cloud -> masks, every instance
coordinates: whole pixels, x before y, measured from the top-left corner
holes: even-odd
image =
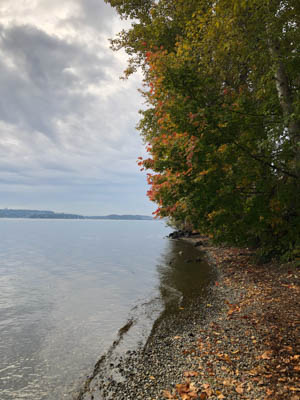
[[[105,68],[114,68],[107,53],[101,58],[75,43],[69,43],[49,35],[32,26],[15,26],[13,27],[0,29],[0,43],[2,56],[0,63],[0,80],[3,96],[1,100],[0,115],[1,120],[11,123],[17,123],[27,128],[41,132],[50,136],[55,136],[55,121],[73,115],[82,116],[89,106],[95,99],[95,95],[89,92],[89,86],[101,87],[103,82],[107,79]]]
[[[143,153],[143,147],[135,127],[141,102],[137,89],[141,83],[139,78],[125,82],[118,79],[125,67],[124,54],[114,54],[109,47],[108,38],[121,28],[121,24],[111,8],[100,0],[38,0],[22,1],[1,0],[0,9],[0,85],[2,94],[0,101],[0,188],[4,194],[0,206],[13,206],[13,196],[8,203],[9,194],[14,191],[19,194],[17,203],[21,205],[23,192],[24,205],[28,203],[30,191],[32,204],[43,208],[47,197],[49,208],[52,204],[69,206],[66,211],[84,212],[84,200],[95,208],[109,198],[112,205],[117,208],[117,200],[123,198],[120,207],[125,213],[126,199],[141,210],[150,208],[145,197],[145,183],[135,163],[137,157]],[[74,193],[82,199],[80,206],[71,203]],[[133,191],[139,194],[133,202]],[[51,196],[45,196],[50,190]],[[64,199],[60,196],[64,190]],[[109,210],[118,212],[116,208]],[[79,195],[83,190],[85,195]]]

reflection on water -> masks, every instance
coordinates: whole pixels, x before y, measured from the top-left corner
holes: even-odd
[[[178,311],[178,307],[183,305],[196,297],[203,297],[206,293],[210,283],[213,278],[213,271],[205,260],[203,260],[199,251],[189,243],[182,241],[170,241],[170,247],[164,258],[162,263],[157,266],[157,270],[159,275],[159,288],[166,312],[174,312]]]

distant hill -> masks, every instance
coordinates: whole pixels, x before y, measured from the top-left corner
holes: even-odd
[[[35,219],[33,218],[40,219],[95,219],[104,220],[102,219],[109,220],[152,220],[153,218],[149,216],[141,215],[123,215],[113,214],[105,216],[84,216],[75,214],[63,213],[56,213],[52,211],[40,210],[34,210],[12,209],[0,209],[0,218],[30,218]]]

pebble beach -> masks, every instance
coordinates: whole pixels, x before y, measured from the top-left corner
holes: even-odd
[[[258,265],[252,262],[252,252],[248,249],[241,249],[211,246],[208,240],[202,238],[202,244],[199,248],[215,271],[216,280],[211,284],[206,296],[192,301],[183,299],[176,313],[162,315],[156,322],[145,345],[118,357],[114,353],[113,348],[98,362],[92,375],[88,378],[77,399],[82,400],[108,400],[209,399],[284,399],[299,400],[299,365],[300,359],[299,326],[296,322],[299,315],[299,271],[296,265],[273,268],[275,265]],[[287,306],[294,309],[294,316],[281,311]],[[199,238],[187,239],[194,247]]]

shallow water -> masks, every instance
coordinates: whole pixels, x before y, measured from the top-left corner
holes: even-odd
[[[154,321],[165,308],[176,311],[185,297],[201,294],[207,286],[210,277],[208,265],[195,262],[200,253],[189,244],[163,239],[170,232],[161,221],[93,221],[71,220],[0,220],[0,400],[22,399],[41,400],[68,399],[75,388],[92,370],[94,364],[117,337],[119,329],[131,318],[134,323],[122,344],[124,349],[134,346],[147,337]],[[192,258],[189,263],[186,257]]]

